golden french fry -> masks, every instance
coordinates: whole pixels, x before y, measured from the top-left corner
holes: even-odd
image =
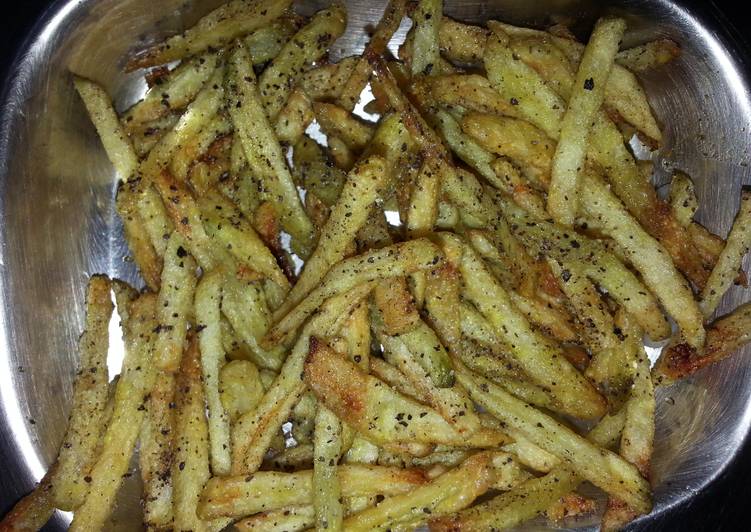
[[[326,407],[319,405],[315,421],[313,475],[313,504],[315,511],[316,528],[337,531],[342,530],[342,522],[344,515],[344,510],[341,499],[342,491],[338,474],[338,462],[342,453],[342,425],[339,419]]]
[[[142,100],[135,104],[123,114],[122,119],[124,126],[132,133],[134,127],[154,121],[174,111],[185,108],[196,96],[215,70],[219,57],[218,53],[213,50],[192,59],[184,61],[174,69],[164,76],[160,77],[159,83],[150,89]]]
[[[658,297],[668,313],[676,320],[687,343],[698,348],[703,345],[705,336],[703,317],[690,289],[671,261],[663,247],[644,230],[599,178],[593,175],[587,174],[583,178],[580,190],[584,211],[603,226],[603,230],[624,248],[629,260],[642,275],[646,283]]]
[[[355,531],[388,530],[403,527],[413,527],[428,520],[429,516],[437,518],[466,508],[478,497],[484,494],[493,485],[494,473],[490,453],[480,453],[466,459],[460,466],[439,476],[427,484],[409,493],[392,497],[372,508],[367,509],[344,520],[344,529]]]
[[[291,39],[300,28],[302,18],[294,14],[287,13],[269,24],[259,28],[243,38],[243,43],[247,49],[253,62],[254,66],[259,66],[274,59],[281,51],[286,43]]]
[[[401,276],[423,270],[427,270],[438,265],[442,257],[439,249],[427,239],[417,239],[372,251],[340,262],[332,267],[314,290],[308,293],[308,296],[282,317],[265,336],[263,345],[277,345],[293,334],[311,314],[328,298],[345,292],[361,284],[383,279]]]
[[[665,38],[661,38],[622,51],[615,57],[618,64],[633,72],[638,73],[660,67],[672,61],[680,56],[680,46],[675,41]]]
[[[52,499],[52,491],[53,487],[49,479],[54,473],[54,465],[42,479],[34,490],[17,502],[9,512],[0,521],[0,529],[4,532],[31,532],[40,530],[47,523],[54,513],[55,509]]]
[[[357,56],[349,56],[341,60],[337,63],[325,63],[309,70],[302,74],[298,81],[298,85],[311,100],[316,101],[325,101],[336,100],[343,88],[350,78],[356,66],[362,59]],[[366,84],[369,76],[369,70],[368,70],[365,82]],[[356,97],[359,99],[359,91]],[[350,109],[355,108],[353,104]]]
[[[554,220],[564,226],[572,226],[578,210],[578,176],[584,163],[592,122],[603,103],[608,80],[626,25],[624,19],[600,19],[596,25],[582,58],[568,102],[568,107],[562,119],[560,135],[553,161],[547,207]]]
[[[682,226],[687,227],[691,225],[694,216],[698,208],[698,200],[694,189],[694,185],[690,178],[685,174],[681,172],[676,172],[671,180],[670,193],[670,202],[675,217]]]
[[[277,116],[289,97],[290,91],[305,65],[312,63],[324,56],[328,49],[339,36],[343,33],[346,26],[346,8],[342,5],[334,5],[326,9],[320,11],[314,15],[308,24],[299,30],[281,50],[271,63],[264,71],[258,82],[258,87],[262,103],[270,120],[275,121]]]
[[[390,176],[384,159],[378,156],[370,156],[359,163],[348,176],[340,195],[322,231],[318,245],[303,269],[299,279],[290,292],[282,305],[274,314],[277,319],[286,315],[308,295],[326,276],[333,265],[344,259],[346,251],[354,239],[357,232],[367,220],[370,209],[389,182]]]
[[[461,23],[443,15],[439,32],[439,41],[441,52],[450,60],[458,63],[475,64],[482,62],[485,46],[490,32],[487,28]]]
[[[278,210],[282,225],[293,237],[302,254],[306,256],[313,237],[313,227],[305,213],[280,146],[267,117],[247,50],[237,45],[230,54],[227,82],[228,107],[236,133],[240,138],[245,156],[256,179],[261,187],[261,200],[273,199]]]
[[[421,0],[418,4],[411,16],[414,23],[414,39],[411,69],[413,76],[420,74],[430,75],[435,73],[439,70],[440,62],[439,35],[443,6],[443,0]]]
[[[77,76],[74,80],[75,86],[85,105],[89,115],[99,135],[106,152],[120,179],[126,181],[134,175],[138,166],[138,159],[128,136],[118,119],[109,97],[102,87],[93,82]]]
[[[313,108],[317,122],[325,134],[330,137],[336,137],[342,140],[349,149],[357,151],[364,149],[370,142],[374,132],[373,126],[359,119],[345,109],[334,104],[318,102],[314,102]]]
[[[727,239],[727,243],[719,257],[716,266],[712,271],[706,285],[702,291],[700,306],[703,313],[706,318],[710,317],[715,311],[725,293],[731,286],[742,266],[743,259],[748,252],[751,245],[751,188],[743,188],[741,195],[740,208]]]
[[[70,530],[85,531],[99,529],[103,526],[113,507],[123,476],[127,471],[145,413],[143,401],[153,387],[154,371],[151,360],[154,348],[156,294],[145,293],[131,303],[124,325],[124,332],[126,343],[126,354],[123,364],[123,370],[115,392],[115,403],[112,418],[105,432],[101,451],[89,474],[88,493],[82,505],[77,509]]]
[[[247,412],[252,411],[261,400],[264,390],[258,369],[253,363],[247,360],[233,360],[221,367],[219,387],[222,405],[232,421],[234,421]]]
[[[197,24],[183,33],[169,38],[164,42],[149,48],[131,58],[126,65],[126,71],[163,64],[197,54],[209,49],[219,49],[238,37],[265,26],[282,15],[292,2],[288,0],[232,0],[209,13],[199,20]]]
[[[290,94],[285,104],[280,110],[275,122],[275,132],[279,141],[286,144],[293,145],[299,141],[312,121],[316,118],[311,101],[302,89],[296,88]]]
[[[355,366],[317,339],[311,339],[310,348],[305,365],[304,378],[319,399],[343,421],[369,439],[377,443],[399,442],[420,443],[439,443],[463,447],[481,447],[496,446],[504,442],[505,435],[496,431],[479,430],[471,435],[463,434],[446,421],[433,409],[416,402],[393,391],[377,378],[364,374]]]

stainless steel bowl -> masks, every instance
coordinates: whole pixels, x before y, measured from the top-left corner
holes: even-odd
[[[49,8],[20,49],[14,72],[4,90],[0,136],[0,354],[0,500],[4,506],[32,488],[54,458],[66,424],[76,361],[76,341],[83,322],[84,287],[88,275],[101,272],[137,283],[137,273],[126,257],[121,228],[113,208],[115,175],[71,85],[70,70],[104,83],[121,109],[139,98],[145,88],[138,76],[121,73],[124,54],[143,43],[155,41],[194,22],[218,1],[152,0],[59,0]],[[583,33],[602,12],[615,12],[629,18],[628,44],[666,35],[682,43],[683,56],[668,68],[643,76],[652,104],[665,129],[665,145],[658,157],[661,184],[675,166],[694,176],[701,201],[699,220],[721,235],[726,233],[736,212],[741,183],[748,183],[751,139],[751,100],[741,52],[702,3],[670,2],[666,0],[614,0],[606,3],[583,0],[512,0],[474,1],[446,0],[446,11],[457,18],[478,23],[495,17],[515,23],[542,25],[555,20],[574,20]],[[746,357],[736,356],[658,394],[657,435],[654,465],[655,513],[637,522],[635,529],[647,528],[712,484],[739,452],[751,427],[751,372]],[[378,21],[386,0],[349,0],[349,31],[332,52],[335,58],[362,51],[367,38],[365,29]],[[128,479],[113,519],[113,529],[131,530],[140,526],[137,474]],[[734,288],[721,307],[726,311],[749,298],[746,292]],[[301,8],[308,13],[326,2],[307,0]],[[56,516],[53,529],[65,527],[65,516]]]

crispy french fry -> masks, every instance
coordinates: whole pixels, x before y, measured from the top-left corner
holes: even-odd
[[[346,26],[346,11],[343,5],[334,5],[326,9],[318,12],[307,25],[300,29],[282,49],[269,66],[265,69],[258,82],[258,87],[262,103],[269,118],[273,123],[288,98],[292,87],[302,71],[303,67],[323,57],[335,39],[343,33]]]
[[[411,16],[414,22],[414,38],[413,53],[411,63],[412,76],[420,74],[430,75],[436,73],[440,67],[439,32],[443,8],[443,0],[421,0]]]
[[[362,92],[367,84],[372,72],[372,68],[369,62],[369,57],[383,55],[392,37],[399,27],[406,11],[406,0],[390,0],[362,56],[357,61],[353,68],[349,77],[338,93],[338,104],[348,110],[352,111],[360,98]]]
[[[364,149],[370,142],[374,132],[374,128],[369,124],[359,119],[345,109],[334,104],[318,102],[314,102],[313,107],[315,115],[317,121],[324,133],[330,137],[333,136],[339,138],[346,144],[349,149],[357,151]]]
[[[243,43],[247,49],[253,62],[254,66],[259,66],[274,59],[281,51],[286,43],[291,39],[300,28],[302,18],[293,14],[287,14],[280,17],[269,24],[259,28],[243,38]]]
[[[294,333],[303,322],[328,298],[345,292],[359,285],[372,281],[401,276],[434,267],[441,261],[441,254],[437,247],[426,239],[418,239],[376,250],[345,260],[333,266],[319,284],[307,297],[282,317],[266,335],[264,339],[264,345],[276,345]]]
[[[118,119],[109,96],[102,87],[95,83],[77,76],[74,80],[75,86],[85,105],[89,115],[99,135],[108,157],[113,165],[120,179],[124,181],[130,179],[136,171],[138,166],[138,159],[128,136]]]
[[[295,403],[304,390],[304,384],[301,379],[310,336],[314,334],[321,334],[328,336],[336,333],[341,326],[342,316],[348,314],[372,289],[372,283],[366,283],[351,290],[346,291],[323,304],[316,315],[308,322],[293,349],[287,357],[279,375],[264,395],[256,410],[249,412],[241,417],[233,427],[233,456],[232,473],[254,472],[259,467],[274,434],[287,417]]]
[[[160,78],[159,82],[148,91],[144,98],[129,109],[123,114],[122,121],[125,127],[132,133],[134,127],[157,120],[174,111],[185,108],[196,96],[215,70],[219,57],[218,53],[212,51],[183,62],[167,74]]]
[[[325,101],[336,100],[343,88],[350,78],[356,66],[362,59],[357,56],[349,56],[341,60],[337,63],[326,63],[311,69],[302,74],[298,81],[298,85],[312,101]],[[369,75],[369,70],[366,77],[365,86]],[[351,108],[354,109],[354,103]],[[359,99],[359,91],[357,96]]]
[[[310,258],[307,262],[299,279],[288,295],[284,303],[275,313],[277,320],[287,314],[297,305],[325,278],[327,273],[333,266],[344,258],[347,249],[353,241],[357,232],[367,220],[371,208],[389,182],[390,174],[387,170],[385,160],[378,156],[370,156],[362,161],[348,176],[341,193],[321,234],[318,245]]]
[[[642,275],[646,283],[658,297],[667,311],[675,320],[681,329],[681,333],[689,345],[699,347],[703,345],[705,336],[702,315],[690,289],[685,281],[668,258],[665,250],[659,243],[649,236],[598,177],[588,174],[583,177],[580,193],[585,212],[603,226],[603,230],[624,248],[630,261]]]
[[[604,100],[608,78],[626,26],[625,21],[621,19],[601,19],[596,25],[582,58],[568,103],[568,107],[562,119],[560,136],[553,161],[547,207],[555,221],[566,226],[572,226],[578,209],[578,177],[586,156],[587,143],[590,132],[590,125]]]
[[[183,33],[172,37],[133,56],[126,65],[126,71],[163,64],[197,54],[209,49],[219,49],[241,35],[249,33],[270,23],[282,15],[292,2],[288,0],[232,0],[209,13],[199,20],[197,24]]]
[[[139,466],[143,487],[142,503],[145,523],[156,528],[169,526],[173,519],[171,470],[173,457],[174,415],[173,411],[176,382],[173,373],[165,371],[158,371],[153,388],[146,402],[147,413],[143,422],[139,438]]]
[[[214,191],[210,191],[196,201],[200,210],[204,228],[209,236],[219,242],[240,262],[248,265],[254,270],[262,274],[272,281],[284,291],[289,290],[289,282],[279,266],[273,254],[255,231],[252,226],[226,197]]]
[[[145,398],[153,387],[154,373],[151,360],[154,347],[154,340],[156,295],[147,293],[141,296],[130,305],[129,316],[124,325],[126,344],[126,354],[123,365],[123,371],[115,392],[115,403],[112,419],[105,432],[101,451],[89,474],[88,493],[82,505],[77,509],[70,530],[86,531],[102,528],[111,511],[123,476],[127,471],[145,412],[141,407]]]
[[[679,57],[681,52],[680,47],[675,41],[665,38],[661,38],[622,51],[615,57],[618,64],[633,72],[638,73],[657,68],[666,64]]]
[[[398,441],[414,443],[439,443],[463,447],[487,447],[501,444],[505,436],[500,432],[480,430],[471,435],[462,434],[446,421],[434,410],[411,400],[393,391],[380,380],[362,373],[355,365],[350,363],[318,340],[311,340],[310,349],[305,365],[304,378],[319,399],[343,421],[375,443],[384,443]]]
[[[158,330],[155,349],[155,365],[161,370],[172,372],[176,371],[179,366],[183,351],[189,317],[192,316],[192,303],[196,282],[196,263],[183,246],[183,239],[178,233],[174,233],[170,236],[165,252],[160,291],[158,297],[157,308]]]
[[[471,248],[466,246],[462,259],[461,268],[467,295],[492,324],[496,334],[510,345],[515,359],[536,384],[549,389],[558,409],[579,417],[590,418],[598,417],[604,413],[604,400],[563,356],[559,348],[531,329],[529,323],[513,305],[507,293],[485,267],[481,260]]]
[[[344,510],[341,500],[342,491],[338,474],[338,462],[342,453],[342,425],[339,419],[325,407],[320,405],[315,421],[313,475],[313,505],[315,509],[315,519],[317,528],[335,531],[342,531],[342,522],[344,514]]]
[[[696,196],[693,183],[687,175],[681,172],[676,172],[671,180],[670,193],[670,203],[674,213],[675,217],[682,226],[686,227],[691,225],[694,216],[698,208],[698,200]]]
[[[308,505],[313,503],[313,471],[306,470],[293,473],[285,473],[273,471],[262,471],[250,476],[245,475],[226,477],[215,477],[209,480],[201,496],[199,512],[204,519],[211,519],[221,517],[241,517],[259,512],[299,505]],[[408,492],[428,481],[423,471],[418,469],[405,469],[367,465],[346,465],[336,468],[344,497],[367,496],[379,494],[387,496]]]
[[[436,114],[437,127],[445,141],[456,154],[462,160],[484,177],[489,180],[495,179],[495,174],[491,165],[495,157],[472,138],[464,133],[461,126],[452,115],[445,111],[438,111]]]
[[[241,46],[236,46],[230,54],[227,82],[228,105],[236,133],[240,138],[245,156],[261,187],[261,200],[273,199],[278,210],[282,225],[292,236],[303,255],[307,255],[313,234],[313,228],[304,211],[279,144],[269,123],[256,80],[247,51]]]
[[[378,505],[354,515],[344,521],[345,530],[360,531],[383,530],[405,527],[412,527],[428,520],[429,516],[435,518],[461,510],[467,507],[478,497],[484,494],[493,485],[494,473],[490,453],[480,453],[466,459],[460,466],[441,475],[427,484],[409,493],[392,497]]]
[[[650,361],[641,343],[641,331],[630,316],[623,316],[622,325],[630,347],[634,352],[634,362],[636,366],[632,394],[625,407],[625,421],[620,443],[620,454],[627,460],[636,466],[645,479],[650,479],[651,459],[653,448],[655,428],[655,401],[654,388],[650,368]],[[602,519],[602,530],[620,530],[640,514],[622,501],[611,497],[608,501],[607,509]]]
[[[467,388],[472,398],[500,420],[521,431],[534,443],[558,456],[583,477],[607,492],[621,498],[640,512],[648,512],[651,508],[649,485],[640,475],[636,468],[617,455],[594,445],[545,414],[530,408],[523,402],[513,397],[486,379],[472,374],[465,369],[457,368],[457,377]]]
[[[663,382],[686,377],[711,364],[722,360],[728,357],[751,340],[751,305],[747,304],[739,307],[729,314],[719,319],[710,325],[707,330],[707,338],[703,349],[696,349],[685,343],[679,343],[670,346],[665,349],[654,370],[657,377]]]
[[[229,416],[222,403],[220,395],[220,372],[225,359],[225,355],[221,339],[221,328],[220,323],[223,275],[218,270],[204,275],[195,292],[195,311],[196,321],[201,328],[198,334],[200,350],[200,363],[202,371],[203,392],[208,408],[208,433],[210,445],[211,469],[215,475],[225,475],[229,473],[231,464],[230,441],[230,423]]]
[[[134,197],[136,201],[135,210],[142,223],[143,230],[148,237],[155,252],[162,261],[162,267],[169,237],[174,232],[174,225],[170,218],[159,194],[154,187],[147,184],[141,183],[141,186]]]
[[[452,516],[431,520],[430,524],[431,530],[441,531],[458,530],[475,531],[511,528],[546,511],[551,504],[577,487],[582,480],[573,469],[567,466],[559,466],[543,477],[530,479],[508,492],[486,502]],[[587,437],[594,445],[606,447],[616,441],[623,425],[623,415],[607,416]]]
[[[370,330],[370,320],[367,303],[362,302],[352,313],[346,322],[343,327],[343,334],[347,347],[347,351],[352,361],[365,372],[369,372],[370,352],[371,335]]]
[[[555,151],[555,143],[540,130],[528,122],[516,118],[469,113],[462,119],[462,128],[464,132],[484,149],[497,155],[507,157],[520,166],[525,176],[533,182],[545,186],[550,183],[553,158]]]
[[[459,22],[443,15],[439,32],[439,41],[441,52],[451,61],[467,64],[476,64],[482,61],[487,39],[490,34],[488,29]]]
[[[225,411],[229,414],[230,420],[234,421],[244,414],[254,409],[261,400],[264,390],[257,367],[251,362],[247,360],[233,360],[221,367],[219,381],[220,398]]]
[[[406,279],[402,277],[379,283],[374,292],[374,302],[381,315],[384,331],[390,335],[400,335],[416,328],[420,322],[420,316],[415,305],[414,297],[409,290]]]
[[[455,74],[432,77],[429,82],[430,97],[434,99],[439,105],[449,108],[460,107],[467,110],[487,114],[495,114],[519,118],[516,106],[512,105],[509,100],[503,98],[491,85],[488,79],[478,74]]]
[[[151,150],[179,121],[180,115],[176,113],[170,113],[161,118],[141,124],[125,123],[126,130],[127,129],[136,154],[139,158],[143,158],[147,156]]]
[[[285,104],[280,110],[275,122],[275,133],[280,142],[293,145],[304,135],[305,131],[315,118],[313,106],[309,98],[302,89],[296,88],[290,94]]]
[[[204,155],[211,146],[217,139],[227,135],[232,132],[232,124],[225,115],[217,114],[207,122],[196,135],[180,146],[174,153],[170,164],[170,168],[173,175],[181,181],[185,181],[188,177],[191,170],[195,163],[196,159]]]
[[[744,188],[741,194],[740,208],[727,239],[727,242],[701,294],[700,308],[706,318],[710,317],[716,310],[723,296],[732,284],[742,266],[743,259],[748,252],[751,245],[751,188]]]

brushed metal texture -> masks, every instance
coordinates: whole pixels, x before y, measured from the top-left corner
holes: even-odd
[[[138,74],[125,75],[120,68],[127,52],[192,24],[218,0],[61,0],[52,4],[21,46],[11,75],[4,87],[0,120],[0,461],[0,500],[3,508],[32,488],[56,455],[69,412],[76,355],[76,339],[82,328],[86,276],[99,272],[140,284],[122,237],[122,229],[113,208],[115,185],[114,173],[71,83],[70,70],[98,81],[112,93],[120,110],[138,99],[146,89]],[[681,43],[684,52],[677,62],[642,77],[665,134],[664,148],[654,157],[660,169],[658,183],[665,183],[672,168],[682,169],[695,179],[701,204],[697,218],[718,234],[726,234],[736,212],[741,184],[750,184],[748,166],[751,161],[751,100],[743,52],[702,4],[661,0],[552,0],[533,2],[527,0],[445,1],[447,14],[474,23],[496,18],[515,23],[545,25],[557,20],[577,21],[574,27],[584,36],[596,18],[605,12],[626,16],[629,22],[626,45],[665,35]],[[681,383],[658,391],[657,433],[654,466],[655,512],[631,526],[633,530],[647,530],[710,484],[734,458],[747,437],[751,423],[751,373],[747,356],[736,356]],[[349,29],[332,52],[334,59],[361,51],[367,41],[367,30],[380,19],[386,0],[348,0]],[[137,474],[127,480],[112,520],[112,530],[132,530],[141,527]],[[749,299],[749,293],[733,287],[720,309],[724,312]],[[302,11],[311,12],[329,2],[314,0],[299,3]],[[58,514],[49,529],[63,529],[68,519]],[[396,37],[403,40],[405,25]]]

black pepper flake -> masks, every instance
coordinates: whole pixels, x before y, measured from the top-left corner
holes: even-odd
[[[510,100],[510,104],[513,106],[518,106],[519,104],[519,102],[517,98],[512,97]]]
[[[187,252],[182,246],[179,246],[176,252],[178,257],[182,258],[186,257],[188,253]]]
[[[588,78],[590,79],[585,80],[584,85],[584,89],[589,91],[593,90],[595,85],[594,82],[593,78]]]
[[[183,461],[184,462],[180,462],[178,467],[180,471],[184,470],[185,466],[185,462]]]

